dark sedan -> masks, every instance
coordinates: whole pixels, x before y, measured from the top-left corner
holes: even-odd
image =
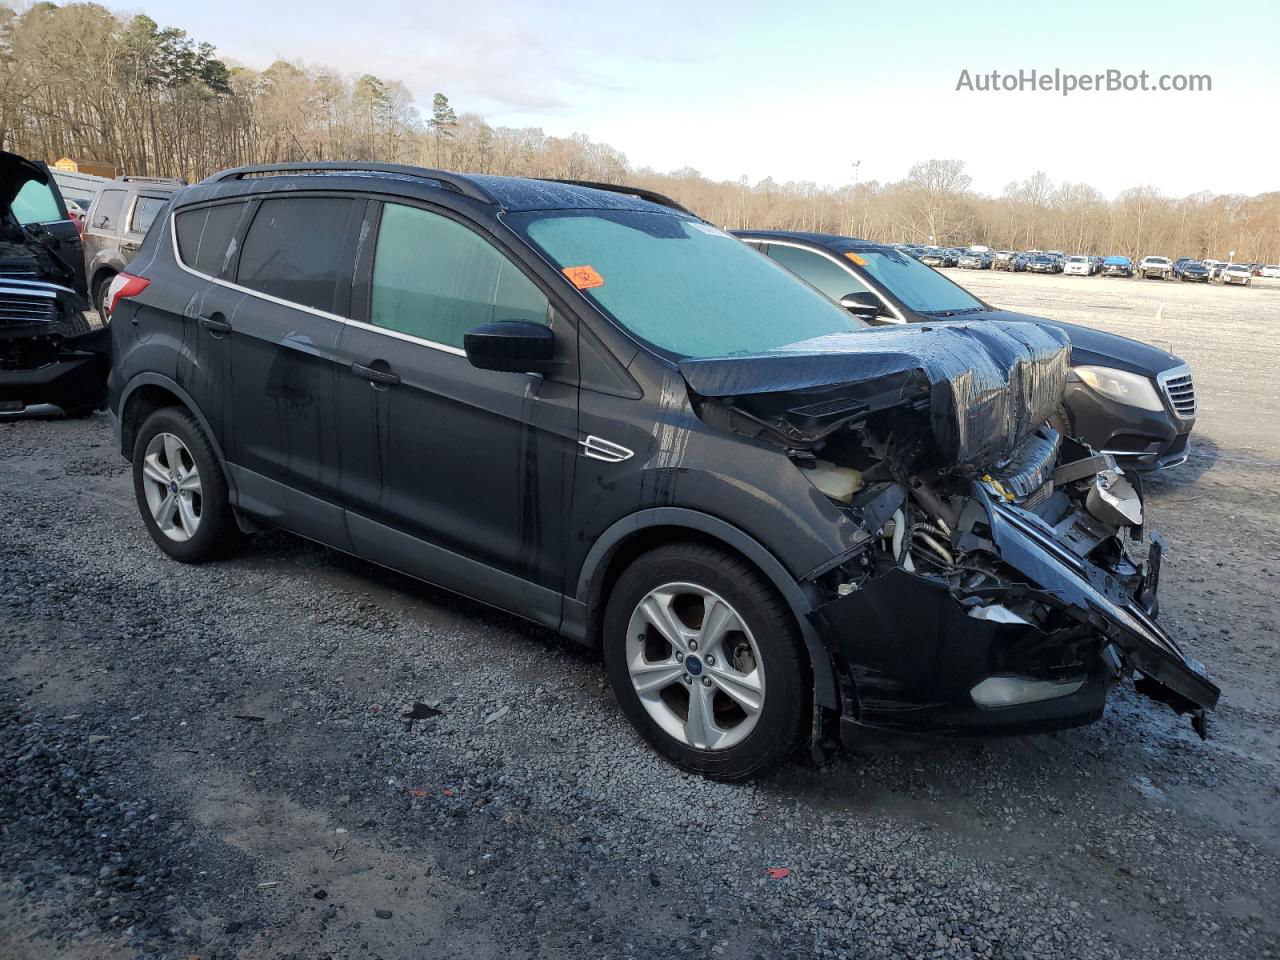
[[[1209,280],[1210,274],[1208,269],[1204,265],[1198,261],[1189,261],[1184,263],[1177,269],[1176,273],[1180,281],[1202,282],[1206,284]]]
[[[1016,320],[1049,323],[1067,332],[1072,342],[1072,370],[1063,404],[1068,432],[1100,451],[1113,454],[1121,464],[1144,470],[1172,466],[1185,462],[1196,413],[1196,394],[1189,366],[1183,360],[1147,344],[1085,327],[1000,310],[982,301],[946,277],[888,247],[856,239],[821,234],[742,230],[735,234],[862,318],[876,324],[928,322],[946,318]]]
[[[1038,273],[1056,273],[1060,271],[1060,266],[1056,258],[1045,255],[1039,255],[1031,258],[1026,265],[1026,271]]]

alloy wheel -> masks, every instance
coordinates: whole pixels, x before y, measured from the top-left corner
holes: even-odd
[[[148,444],[142,463],[142,475],[144,494],[152,517],[160,531],[173,541],[184,542],[195,536],[200,524],[203,507],[202,487],[198,469],[190,451],[179,437],[172,433],[162,432],[156,434]]]
[[[639,600],[628,622],[626,661],[632,684],[647,714],[670,736],[693,749],[726,750],[742,742],[756,726],[764,703],[765,674],[758,647],[744,620],[728,602],[712,591],[696,584],[679,582],[656,587]]]

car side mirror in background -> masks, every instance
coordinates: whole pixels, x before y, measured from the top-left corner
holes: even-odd
[[[546,374],[551,368],[554,350],[554,336],[548,325],[522,320],[507,320],[484,324],[467,331],[464,336],[464,350],[469,361],[475,368],[505,372]]]
[[[839,305],[860,318],[870,320],[882,314],[881,302],[871,293],[864,291],[846,295],[840,299]]]

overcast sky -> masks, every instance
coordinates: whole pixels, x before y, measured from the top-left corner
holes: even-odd
[[[445,91],[458,112],[478,112],[495,124],[540,127],[553,136],[581,132],[619,148],[633,165],[667,170],[690,166],[716,179],[810,180],[829,185],[858,180],[899,180],[914,161],[933,157],[963,159],[979,190],[991,193],[1042,168],[1056,181],[1086,181],[1110,195],[1130,186],[1151,185],[1176,196],[1199,191],[1252,194],[1279,189],[1280,2],[1217,6],[1203,2],[933,3],[805,3],[803,12],[776,1],[655,0],[633,5],[557,0],[396,1],[392,0],[230,0],[196,4],[188,0],[148,0],[142,9],[165,26],[177,26],[215,45],[223,57],[258,69],[283,57],[402,81],[427,113],[433,92]],[[957,92],[960,74],[1034,70],[1089,74],[1113,68],[1127,74],[1209,74],[1212,93]]]

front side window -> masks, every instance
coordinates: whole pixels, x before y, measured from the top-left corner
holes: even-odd
[[[56,222],[65,219],[50,184],[43,184],[31,179],[25,183],[16,196],[12,204],[13,214],[21,225]]]
[[[850,271],[827,257],[813,251],[771,243],[768,255],[836,302],[849,294],[867,292],[867,288]]]
[[[145,234],[159,213],[167,204],[167,199],[147,196],[138,196],[135,201],[130,223],[131,232]]]
[[[93,211],[90,224],[90,228],[109,230],[118,228],[125,200],[127,195],[126,191],[117,189],[109,189],[101,192],[98,197],[96,205]]]
[[[249,204],[242,201],[219,204],[180,211],[174,217],[179,255],[185,265],[209,277],[224,278],[234,253],[233,241],[238,233],[241,219],[249,213]]]
[[[714,227],[667,213],[627,210],[555,210],[514,214],[506,221],[571,279],[584,295],[636,337],[669,354],[694,358],[762,352],[811,338],[862,329],[863,325],[825,296],[749,246]]]
[[[352,199],[332,197],[289,197],[263,200],[246,235],[240,255],[236,281],[239,285],[289,302],[335,313],[338,292],[345,285],[349,287],[353,265],[344,261],[350,238],[359,227],[364,205]]]
[[[399,204],[388,204],[382,209],[371,284],[370,322],[374,325],[461,350],[466,331],[492,321],[519,320],[547,323],[549,301],[523,273],[484,238],[456,221],[432,212]]]
[[[886,289],[913,310],[920,313],[937,315],[984,310],[981,302],[941,273],[910,257],[893,250],[862,249],[852,253],[863,270]]]

